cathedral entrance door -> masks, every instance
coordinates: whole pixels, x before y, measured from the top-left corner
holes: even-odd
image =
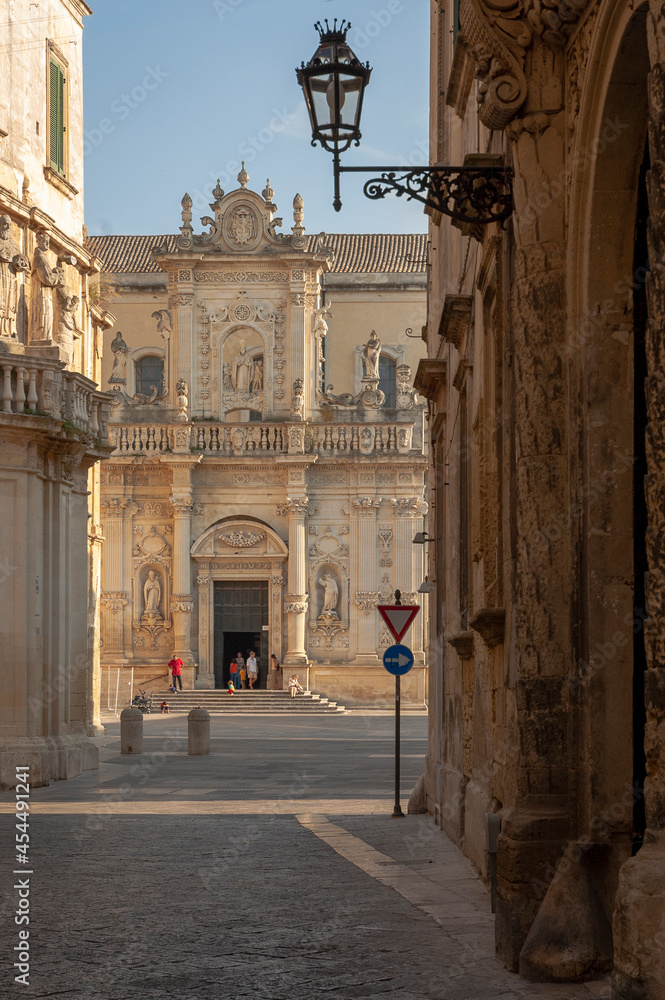
[[[251,649],[255,651],[259,667],[259,687],[265,687],[269,656],[268,643],[268,632],[263,630],[263,626],[268,624],[268,581],[252,580],[248,581],[214,581],[214,671],[216,688],[226,687],[228,683],[230,662],[240,650],[246,659]]]

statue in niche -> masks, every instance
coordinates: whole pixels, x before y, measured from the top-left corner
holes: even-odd
[[[59,281],[56,287],[56,298],[58,306],[57,339],[60,344],[70,347],[74,338],[77,334],[76,321],[74,315],[80,301],[66,281],[63,267],[59,266],[54,269]]]
[[[145,608],[144,617],[148,616],[161,618],[160,606],[161,596],[161,586],[155,570],[150,570],[144,586],[144,596]]]
[[[254,393],[263,391],[263,360],[260,358],[254,362],[253,374],[251,384],[251,391]]]
[[[338,599],[338,587],[336,582],[331,573],[327,573],[319,580],[319,584],[324,588],[324,598],[321,615],[332,614],[336,615],[336,611]]]
[[[59,281],[57,270],[51,268],[47,254],[50,246],[50,239],[47,233],[39,233],[36,238],[37,248],[34,252],[31,271],[31,283],[30,342],[45,341],[52,342],[53,328],[53,298],[52,289],[58,285]]]
[[[371,331],[369,340],[363,347],[363,361],[365,368],[365,378],[379,379],[379,360],[381,348],[381,342],[377,336],[375,331]]]
[[[231,367],[229,363],[223,363],[223,374],[222,378],[223,386],[224,391],[228,391],[230,392],[234,391],[233,381],[231,375]]]
[[[114,357],[114,362],[112,372],[108,380],[109,384],[113,384],[126,385],[126,373],[129,349],[120,331],[118,331],[110,346]]]
[[[19,247],[11,235],[11,218],[3,213],[0,217],[0,336],[16,339],[15,320],[18,309],[19,293],[19,286],[18,273],[27,270],[29,266],[28,260],[22,255]]]
[[[232,380],[235,391],[249,393],[254,367],[254,363],[247,353],[245,339],[241,339],[239,351],[232,363],[231,368]]]

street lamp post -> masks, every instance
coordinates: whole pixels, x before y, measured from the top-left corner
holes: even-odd
[[[345,39],[352,23],[342,20],[338,28],[336,18],[331,29],[328,20],[314,24],[320,35],[319,46],[310,61],[296,70],[298,81],[303,90],[312,130],[312,145],[319,143],[333,155],[334,183],[334,209],[341,210],[340,175],[343,171],[379,174],[365,182],[364,193],[371,200],[382,200],[390,192],[419,201],[435,211],[447,215],[460,225],[479,227],[493,222],[504,223],[512,213],[511,169],[503,165],[499,158],[490,156],[461,167],[441,166],[418,167],[390,166],[377,167],[341,166],[340,154],[361,141],[360,121],[364,94],[372,72],[369,63],[362,64]]]

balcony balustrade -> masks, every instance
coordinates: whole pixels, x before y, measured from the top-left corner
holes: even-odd
[[[110,400],[107,394],[98,391],[92,381],[78,373],[65,371],[62,364],[23,357],[19,360],[2,359],[2,395],[0,411],[3,417],[40,416],[65,421],[84,436],[92,439],[101,446],[108,445],[108,424]]]

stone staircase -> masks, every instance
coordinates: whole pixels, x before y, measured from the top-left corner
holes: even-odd
[[[345,708],[317,694],[306,692],[292,699],[288,691],[246,690],[237,691],[232,695],[225,689],[213,690],[185,690],[176,694],[167,691],[153,692],[152,713],[159,713],[160,701],[167,701],[171,712],[189,712],[192,708],[201,707],[206,709],[212,714],[259,714],[288,712],[302,714],[339,714],[345,712]]]

